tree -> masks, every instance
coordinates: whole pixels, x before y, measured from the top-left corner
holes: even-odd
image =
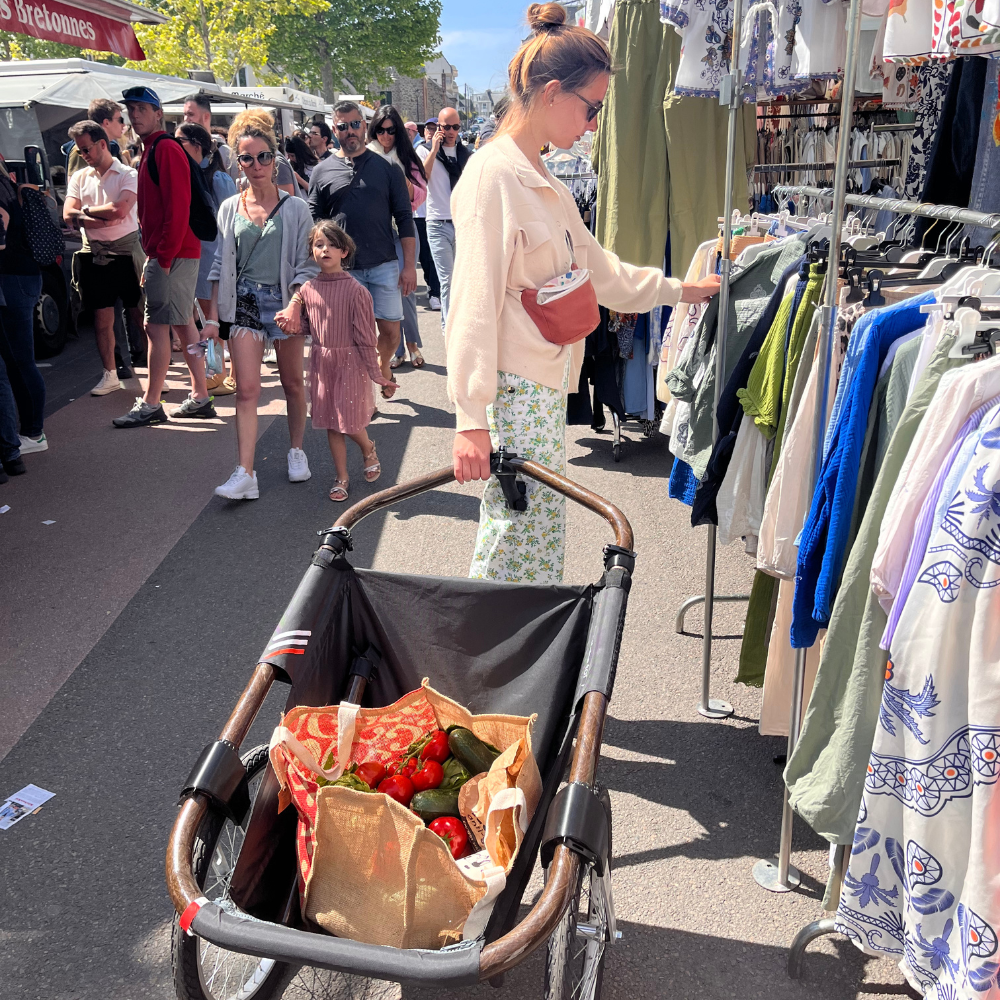
[[[123,65],[124,59],[112,53],[84,50],[78,47],[52,41],[43,40],[19,33],[0,31],[0,61],[19,60],[85,58],[114,65]]]
[[[127,64],[132,68],[183,77],[189,69],[210,69],[221,83],[231,83],[240,69],[248,66],[265,79],[269,75],[266,67],[271,57],[270,47],[279,22],[291,16],[308,20],[308,16],[318,14],[328,8],[327,0],[213,0],[148,0],[147,4],[171,18],[166,24],[151,26],[135,24],[136,34],[147,56],[147,61]]]
[[[391,3],[377,4],[369,0],[331,0],[325,12],[312,16],[290,16],[281,18],[271,45],[271,60],[286,72],[295,75],[306,88],[321,88],[325,99],[333,103],[344,79],[351,81],[353,90],[375,96],[389,84],[391,68],[403,75],[418,75],[424,62],[432,58],[438,47],[441,0],[395,0]]]

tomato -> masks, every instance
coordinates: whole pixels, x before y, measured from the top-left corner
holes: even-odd
[[[383,781],[386,776],[386,768],[382,765],[374,761],[364,763],[357,767],[355,775],[374,789]]]
[[[392,763],[390,769],[393,774],[403,775],[410,778],[416,770],[418,763],[417,757],[411,757],[406,759],[398,759]]]
[[[413,774],[411,779],[415,789],[419,792],[440,787],[443,780],[444,773],[440,764],[433,760],[426,760],[418,771]]]
[[[387,795],[407,807],[415,792],[413,782],[407,777],[403,775],[393,775],[383,780],[378,786],[377,791]]]
[[[430,740],[420,753],[421,758],[425,760],[430,760],[443,764],[450,754],[448,742],[448,736],[446,732],[438,729],[432,736]]]
[[[468,843],[468,834],[462,821],[454,817],[440,817],[429,824],[429,829],[443,839],[449,847],[452,857],[456,859],[462,855]]]

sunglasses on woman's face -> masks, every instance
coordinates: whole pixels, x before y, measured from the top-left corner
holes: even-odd
[[[271,164],[274,159],[274,154],[268,150],[258,153],[255,158],[252,154],[240,154],[237,158],[239,164],[245,167],[249,167],[254,163],[255,159],[257,163],[263,166]]]
[[[349,129],[354,130],[359,130],[362,126],[363,122],[359,120],[353,120],[349,122],[339,122],[335,124],[335,127],[338,132],[343,132]]]
[[[587,106],[588,110],[586,119],[588,123],[593,122],[601,111],[603,107],[603,102],[599,102],[595,104],[591,102],[576,92],[571,92]]]
[[[395,126],[390,126],[388,127],[379,127],[375,130],[377,135],[388,134],[386,135],[394,136],[396,132]]]

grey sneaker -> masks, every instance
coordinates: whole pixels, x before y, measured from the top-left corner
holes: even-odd
[[[205,402],[198,403],[190,393],[181,406],[171,412],[170,416],[175,419],[194,418],[210,419],[216,417],[217,413],[214,408],[211,395]]]
[[[126,415],[113,419],[113,425],[120,428],[140,427],[167,422],[167,416],[162,405],[153,406],[147,403],[140,397],[136,397],[133,407]]]

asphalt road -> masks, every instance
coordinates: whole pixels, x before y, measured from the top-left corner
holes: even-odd
[[[0,577],[0,792],[5,797],[31,781],[57,794],[48,805],[0,836],[0,996],[4,1000],[165,1000],[173,995],[169,950],[172,911],[163,880],[163,857],[180,785],[200,749],[217,734],[308,562],[317,535],[337,513],[326,495],[334,476],[323,433],[308,430],[306,447],[315,476],[307,484],[288,484],[283,467],[288,440],[275,378],[269,377],[258,454],[261,500],[229,503],[210,495],[232,466],[231,398],[219,402],[222,420],[189,432],[109,430],[108,418],[129,406],[125,392],[97,400],[85,394],[100,370],[87,333],[44,371],[50,387],[49,453],[28,457],[29,475],[0,488],[0,536],[7,565]],[[569,475],[619,504],[634,524],[639,559],[600,769],[614,807],[614,888],[622,941],[609,952],[603,995],[630,1000],[742,998],[842,1000],[912,995],[892,961],[867,959],[840,937],[813,944],[801,982],[785,976],[786,948],[799,927],[819,917],[827,847],[801,823],[796,824],[793,861],[804,874],[800,890],[778,897],[758,889],[750,874],[755,859],[774,854],[780,826],[780,740],[757,735],[760,692],[734,685],[743,607],[721,605],[716,615],[713,693],[735,704],[734,718],[712,723],[694,713],[700,682],[700,611],[689,615],[689,635],[674,634],[673,617],[682,599],[703,589],[705,535],[690,528],[684,508],[666,497],[670,457],[663,438],[644,439],[631,425],[621,464],[612,461],[610,438],[583,427],[569,428]],[[454,487],[434,492],[366,521],[356,532],[355,564],[422,573],[466,574],[475,534],[479,489]],[[452,415],[447,402],[438,314],[421,311],[427,367],[400,369],[401,390],[370,428],[383,464],[382,487],[448,463]],[[567,581],[597,579],[608,531],[590,513],[570,509]],[[285,998],[426,996],[418,991],[306,970],[288,987]],[[485,985],[463,996],[540,996],[543,961],[537,953],[510,975],[500,995]],[[719,553],[719,592],[745,592],[753,575],[750,561],[736,546]],[[250,741],[265,742],[280,713],[276,696],[259,717]],[[351,451],[352,500],[371,492]],[[54,525],[40,526],[48,510],[58,510]],[[180,368],[171,397],[183,398]]]

